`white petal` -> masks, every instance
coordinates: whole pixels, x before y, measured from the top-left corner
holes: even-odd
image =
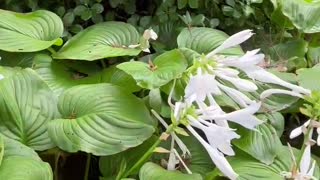
[[[249,66],[253,66],[262,63],[264,60],[264,54],[256,54],[258,53],[260,49],[255,49],[257,50],[247,51],[245,55],[244,55],[239,58],[228,58],[221,61],[221,63],[225,64],[227,66],[231,66],[236,67],[240,69],[246,68]]]
[[[233,155],[235,154],[231,146],[231,140],[240,138],[240,136],[236,133],[232,129],[218,126],[214,124],[206,123],[210,126],[205,126],[196,120],[195,120],[192,118],[188,117],[191,121],[191,125],[200,129],[204,132],[209,142],[209,144],[223,153],[227,155]]]
[[[219,83],[218,82],[218,87],[222,90],[231,98],[242,107],[246,107],[251,104],[252,104],[256,102],[252,100],[246,96],[246,95],[239,91],[229,87],[223,85]]]
[[[302,132],[302,127],[300,127],[302,126],[298,127],[291,131],[289,138],[290,136],[290,140],[291,139],[295,138],[302,134],[303,130]]]
[[[216,83],[215,77],[212,75],[206,74],[202,75],[198,75],[198,74],[190,78],[190,80],[186,88],[185,89],[185,98],[187,99],[191,99],[189,98],[193,96],[191,95],[196,95],[196,101],[204,101],[208,93],[209,94],[221,94],[221,92],[218,87]]]
[[[292,91],[285,90],[281,89],[269,89],[264,91],[260,94],[260,98],[263,99],[264,99],[274,94],[284,94],[294,96],[301,98],[302,98],[304,97],[300,94],[296,92]]]
[[[180,111],[183,111],[184,105],[182,102],[177,102],[175,103],[174,114],[174,118],[177,120],[181,119],[180,118],[180,116],[182,112]]]
[[[4,77],[1,73],[0,75],[0,79],[1,81]]]
[[[176,143],[181,150],[183,154],[183,156],[187,155],[190,156],[191,154],[188,148],[187,147],[179,137],[174,133],[172,133],[172,135],[173,139],[177,142]]]
[[[170,153],[167,166],[167,170],[175,170],[176,163],[177,161],[174,151],[174,140],[172,137],[171,142],[171,144]]]
[[[231,36],[223,42],[220,46],[209,53],[208,54],[206,57],[208,58],[212,58],[213,55],[217,54],[217,53],[222,51],[222,50],[230,48],[240,44],[248,39],[253,35],[252,30],[246,30],[239,32]]]
[[[249,77],[255,80],[266,83],[276,84],[287,88],[299,93],[302,93],[308,95],[312,92],[311,91],[302,87],[289,83],[281,79],[275,75],[267,71],[262,68],[257,66],[253,67],[249,67],[249,65],[246,69],[242,69],[248,76]]]
[[[212,147],[206,142],[205,142],[199,134],[189,125],[187,128],[195,137],[204,147],[207,151],[212,160],[218,169],[226,176],[232,180],[236,180],[238,176],[239,175],[235,173],[231,166],[226,159],[222,154],[218,152],[218,150]]]
[[[310,166],[311,158],[311,145],[307,145],[303,153],[300,164],[300,170],[301,174],[307,174],[308,171]]]
[[[151,39],[155,40],[159,37],[158,36],[153,30],[154,29],[148,29],[144,31],[143,38],[147,40]]]
[[[317,140],[317,145],[320,146],[320,128],[317,128],[317,135],[318,133]]]
[[[259,102],[260,103],[256,103],[252,104],[246,108],[236,111],[222,115],[212,115],[208,117],[207,117],[204,115],[201,117],[205,119],[210,118],[212,118],[217,121],[220,120],[228,120],[239,124],[249,129],[255,129],[256,126],[264,122],[260,120],[253,115],[255,113],[260,109],[261,103]]]
[[[137,44],[133,45],[129,45],[128,48],[135,48],[140,46],[140,44]]]
[[[312,177],[314,173],[316,162],[315,160],[314,160],[310,169],[307,174],[308,176]]]
[[[217,68],[215,71],[223,74],[227,76],[236,77],[237,77],[237,76],[239,73],[240,72],[236,70],[231,68]]]
[[[257,90],[258,88],[254,83],[248,80],[242,79],[238,77],[236,78],[227,76],[220,73],[216,73],[216,75],[220,78],[228,81],[233,84],[236,88],[243,91],[252,92]]]

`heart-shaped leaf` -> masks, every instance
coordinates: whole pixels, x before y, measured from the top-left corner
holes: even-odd
[[[142,51],[138,49],[129,48],[128,45],[135,45],[139,43],[140,36],[137,31],[132,25],[121,22],[114,22],[110,21],[94,25],[90,27],[79,33],[70,39],[53,57],[57,59],[63,59],[86,60],[93,60],[111,57],[124,56],[134,56],[139,54]]]
[[[60,113],[62,114],[64,119],[55,120],[50,122],[48,126],[48,132],[53,141],[62,149],[69,152],[83,151],[97,155],[108,155],[117,153],[138,145],[151,136],[154,131],[154,122],[143,102],[125,90],[115,85],[101,83],[103,84],[83,85],[79,85],[65,91],[60,97],[58,105]]]
[[[130,92],[136,91],[140,89],[136,84],[135,80],[129,75],[113,66],[107,68],[102,70],[101,68],[96,66],[94,62],[80,61],[73,61],[53,60],[49,55],[45,54],[38,54],[34,56],[33,64],[33,68],[41,77],[55,93],[58,96],[65,90],[74,86],[82,84],[92,84],[104,82],[118,85],[126,88]]]
[[[320,32],[320,18],[319,20],[320,12],[320,2],[318,1],[296,0],[283,0],[279,1],[281,4],[283,14],[289,18],[297,29],[301,30],[305,33],[315,33]]]
[[[281,151],[282,146],[281,142],[274,128],[270,125],[265,123],[258,126],[257,129],[259,131],[249,131],[246,129],[239,127],[237,129],[237,133],[242,136],[241,137],[240,139],[234,140],[232,141],[237,147],[246,152],[258,160],[266,164],[271,164],[279,151],[280,149]]]
[[[298,79],[299,85],[305,88],[307,88],[311,90],[319,91],[320,89],[319,79],[320,73],[320,66],[315,66],[312,68],[304,68],[300,69],[297,71],[298,75]]]
[[[20,179],[29,180],[52,180],[53,178],[52,172],[51,168],[49,164],[42,161],[34,150],[24,145],[17,141],[7,138],[0,136],[0,137],[2,140],[2,144],[0,144],[4,146],[4,151],[3,161],[0,166],[0,175],[1,179],[16,180]]]
[[[203,53],[206,54],[210,52],[216,48],[220,45],[228,38],[227,34],[221,31],[214,29],[202,27],[195,27],[190,29],[186,28],[182,30],[177,39],[178,47],[181,48],[188,48],[193,50],[201,54]],[[233,48],[227,49],[221,52],[220,54],[231,55],[239,55],[243,54],[243,52],[240,47],[235,47]]]
[[[0,81],[0,132],[7,137],[18,141],[36,150],[45,150],[54,146],[47,133],[47,123],[51,120],[59,117],[57,109],[57,101],[51,90],[49,88],[32,69],[25,69],[25,70],[0,67],[0,74],[3,74],[5,78]]]
[[[34,12],[28,13],[18,13],[4,10],[0,10],[0,49],[5,51],[16,52],[32,52],[41,50],[46,49],[54,44],[61,45],[62,41],[61,37],[63,32],[63,24],[60,18],[55,14],[49,11],[43,10],[39,10]]]
[[[164,169],[160,166],[151,162],[149,162],[142,166],[139,175],[140,180],[166,180],[170,179],[179,180],[202,180],[202,179],[201,175],[195,173],[191,174],[184,174],[178,171],[168,171]]]
[[[138,85],[144,88],[151,89],[158,88],[166,84],[172,80],[176,78],[183,73],[187,66],[186,60],[183,54],[178,50],[172,50],[167,52],[166,52],[155,58],[154,62],[149,62],[149,64],[142,62],[134,61],[122,63],[116,66],[118,68],[131,75],[136,81]]]

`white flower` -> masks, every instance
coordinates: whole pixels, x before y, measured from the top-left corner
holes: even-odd
[[[232,180],[236,180],[238,176],[239,175],[235,172],[234,171],[231,166],[223,155],[223,154],[218,151],[218,150],[207,143],[190,125],[185,127],[187,127],[187,128],[194,136],[203,146],[206,150],[214,163],[219,170],[226,176],[230,179]]]
[[[296,138],[297,137],[306,131],[311,121],[312,120],[307,120],[309,121],[306,121],[303,125],[298,127],[291,131],[290,135],[290,139]]]
[[[214,50],[209,53],[209,54],[205,57],[210,58],[216,54],[222,51],[223,50],[233,47],[240,44],[248,39],[253,35],[252,30],[246,30],[239,32],[231,36],[226,40],[218,47]]]
[[[315,160],[312,160],[311,153],[311,146],[309,143],[305,148],[305,149],[302,155],[299,166],[299,169],[293,168],[293,171],[291,172],[282,172],[281,174],[286,178],[296,180],[315,180],[319,179],[313,176],[315,168],[316,162]],[[295,163],[295,160],[294,161]]]
[[[4,77],[1,73],[0,75],[0,79],[1,81]]]
[[[158,38],[158,34],[157,36],[156,32],[152,31],[154,30],[150,28],[150,29],[145,30],[143,34],[143,38],[146,40],[151,40],[149,39],[156,40]]]
[[[205,134],[207,138],[209,143],[212,147],[216,148],[224,154],[229,155],[231,156],[235,154],[232,148],[231,147],[231,140],[241,138],[238,134],[234,132],[235,130],[229,128],[217,126],[216,124],[210,123],[204,120],[199,119],[197,120],[193,117],[189,115],[188,118],[190,122],[191,125],[197,128],[202,130]]]

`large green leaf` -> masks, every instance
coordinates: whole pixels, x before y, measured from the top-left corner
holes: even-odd
[[[94,25],[90,27],[79,33],[70,39],[53,57],[57,59],[64,59],[87,60],[93,60],[105,58],[109,57],[126,56],[134,56],[139,54],[141,50],[137,49],[129,48],[128,45],[135,45],[139,43],[139,39],[140,37],[136,29],[132,25],[121,22],[114,22],[110,21]]]
[[[13,52],[30,52],[39,51],[47,48],[54,44],[60,45],[63,41],[58,37],[61,37],[63,32],[63,24],[60,18],[55,14],[49,11],[41,10],[36,11],[31,13],[18,13],[4,10],[0,10],[0,49],[3,50]]]
[[[293,71],[292,70],[306,67],[307,65],[306,59],[304,58],[308,48],[308,45],[306,41],[299,39],[301,40],[296,40],[290,41],[283,43],[281,43],[271,47],[269,51],[270,56],[272,60],[279,61],[279,64],[284,63],[289,71]]]
[[[172,80],[176,78],[183,73],[187,66],[186,60],[183,54],[178,50],[173,50],[164,53],[157,57],[155,59],[152,64],[148,64],[143,62],[135,61],[127,62],[117,65],[117,69],[118,68],[131,75],[136,81],[138,85],[144,88],[151,89],[158,88],[166,84]]]
[[[154,131],[154,122],[143,102],[125,90],[117,86],[111,84],[101,83],[103,84],[83,85],[79,85],[67,90],[60,96],[58,106],[61,113],[64,119],[58,119],[50,122],[48,126],[48,131],[50,136],[57,146],[66,151],[71,152],[83,151],[97,155],[108,155],[117,153],[138,145],[151,136]]]
[[[203,53],[206,54],[210,52],[216,48],[220,45],[228,38],[227,34],[221,31],[214,29],[202,27],[194,27],[190,29],[186,28],[182,30],[177,39],[178,47],[181,48],[188,48],[193,50],[201,54]],[[239,55],[243,54],[243,52],[240,47],[235,47],[222,51],[221,54],[232,55]]]
[[[315,33],[320,32],[320,18],[319,20],[320,12],[320,2],[318,1],[296,0],[280,0],[283,13],[286,16],[290,19],[296,28],[304,32],[305,33]]]
[[[53,60],[49,55],[45,54],[37,54],[34,59],[34,63],[33,68],[49,86],[53,90],[56,95],[60,95],[63,91],[74,86],[82,84],[91,84],[105,82],[114,84],[125,87],[130,92],[136,91],[140,89],[136,84],[134,79],[129,75],[113,66],[102,70],[98,68],[92,64],[93,62],[66,61],[60,60]]]
[[[3,161],[0,166],[0,179],[13,180],[22,180],[20,179],[29,180],[52,180],[53,178],[52,172],[51,168],[49,164],[41,161],[41,160],[35,151],[17,141],[5,137],[3,142],[4,148],[4,152]],[[3,141],[2,135],[1,138]]]
[[[195,173],[191,174],[184,174],[178,171],[168,171],[164,169],[160,166],[151,162],[149,162],[142,166],[139,175],[140,180],[166,180],[170,179],[175,180],[202,180],[202,179],[201,175]]]
[[[320,89],[319,76],[320,78],[320,66],[315,66],[312,68],[305,68],[297,70],[298,78],[299,85],[305,88],[307,88],[311,90],[314,90],[319,91]]]
[[[27,69],[23,70],[18,68],[17,69],[0,67],[0,74],[3,74],[5,78],[0,81],[0,132],[7,137],[19,141],[28,146],[36,150],[45,150],[54,146],[47,133],[47,123],[51,120],[59,117],[57,109],[57,101],[51,90],[49,88],[32,69]]]
[[[262,124],[257,127],[257,131],[250,131],[246,129],[242,128],[237,128],[237,133],[242,136],[241,137],[240,139],[235,139],[237,140],[232,141],[237,147],[246,152],[258,160],[266,164],[271,164],[279,151],[280,149],[281,151],[282,146],[281,142],[274,128],[270,125],[266,123],[265,123],[263,124]]]

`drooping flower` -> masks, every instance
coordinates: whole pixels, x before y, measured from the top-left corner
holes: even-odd
[[[241,107],[245,107],[255,102],[245,95],[243,92],[255,92],[258,88],[254,82],[257,81],[264,83],[274,84],[282,86],[285,89],[269,89],[261,93],[260,99],[264,99],[273,94],[285,94],[302,98],[305,95],[310,95],[310,90],[301,87],[287,82],[281,79],[259,66],[264,60],[264,54],[259,53],[259,49],[246,52],[243,56],[229,56],[219,55],[218,53],[226,49],[236,46],[250,38],[253,34],[251,30],[245,30],[231,36],[217,48],[209,53],[204,57],[199,58],[195,60],[194,65],[189,68],[190,81],[187,86],[185,92],[185,97],[190,102],[197,101],[203,101],[210,95],[220,95],[222,91],[226,93],[231,98]],[[245,79],[239,77],[239,70],[245,73],[251,80]],[[231,84],[233,86],[227,86],[227,84]],[[221,82],[228,82],[225,84]]]
[[[286,178],[296,180],[317,180],[317,178],[313,176],[315,168],[316,162],[315,160],[312,160],[311,153],[311,146],[309,143],[305,148],[300,161],[299,167],[298,169],[294,167],[292,171],[290,172],[282,172],[281,174]]]
[[[298,127],[292,130],[289,137],[291,138],[289,139],[293,139],[297,137],[302,134],[307,134],[308,128],[313,128],[311,129],[315,128],[317,133],[317,136],[316,143],[319,147],[320,145],[320,126],[319,122],[313,120],[309,120],[305,122],[305,123]],[[310,136],[309,139],[313,141],[312,138],[312,136],[308,135]]]

